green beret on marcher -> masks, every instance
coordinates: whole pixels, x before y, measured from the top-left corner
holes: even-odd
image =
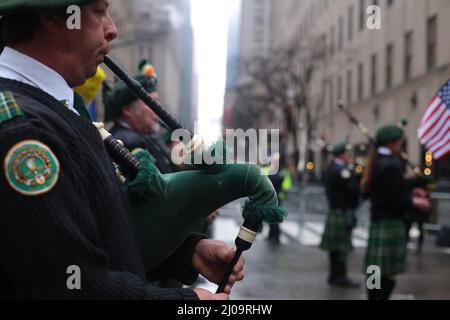
[[[129,89],[123,81],[119,81],[113,88],[109,94],[106,100],[105,109],[105,122],[112,121],[119,117],[121,113],[122,108],[138,100],[138,99]],[[134,77],[135,80],[142,84],[145,90],[149,93],[156,91],[157,82],[156,78],[144,76],[145,75],[139,75]]]
[[[404,130],[401,128],[395,125],[391,124],[392,125],[387,125],[379,129],[376,134],[376,141],[377,145],[381,146],[389,142],[401,139],[404,137]]]
[[[138,70],[141,71],[142,71],[142,70],[145,66],[150,64],[150,63],[147,59],[143,59],[139,62],[138,66]]]
[[[337,144],[332,148],[331,152],[334,156],[338,156],[346,152],[347,150],[347,142],[343,142],[338,144]]]
[[[96,1],[94,0],[2,0],[0,3],[0,15],[6,15],[13,14],[25,11],[30,11],[51,8],[59,8],[68,7],[72,5],[79,5],[79,6]]]

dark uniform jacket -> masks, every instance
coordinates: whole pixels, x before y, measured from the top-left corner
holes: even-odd
[[[354,209],[358,206],[359,198],[359,185],[357,177],[345,166],[335,161],[333,161],[328,168],[326,174],[326,193],[329,204],[331,210],[340,209],[345,210],[350,209]]]
[[[122,141],[127,149],[131,150],[131,151],[137,148],[148,150],[155,159],[156,160],[155,164],[162,174],[169,173],[174,171],[171,165],[171,162],[169,158],[167,149],[164,145],[160,138],[155,135],[143,135],[138,133],[131,128],[124,125],[121,122],[117,121],[114,125],[110,132],[115,138]]]
[[[43,91],[19,82],[0,78],[0,92],[11,91],[24,115],[0,123],[0,160],[2,164],[0,176],[0,297],[30,299],[195,299],[196,295],[192,290],[180,289],[175,290],[157,289],[148,286],[143,263],[137,243],[130,206],[97,130],[92,124],[73,113]],[[40,196],[26,196],[14,191],[8,184],[3,165],[6,153],[16,144],[27,139],[37,140],[47,145],[58,159],[60,164],[59,180],[52,190]],[[192,238],[184,243],[180,249],[161,266],[151,272],[155,279],[173,277],[187,283],[192,283],[197,275],[192,267],[192,253],[199,239]],[[67,286],[68,275],[67,268],[75,265],[81,269],[81,290],[69,290]]]
[[[396,219],[398,218],[403,219],[406,211],[411,205],[411,199],[410,194],[407,189],[406,183],[404,176],[401,160],[396,155],[386,155],[378,154],[374,160],[369,189],[371,204],[372,219],[389,218]]]

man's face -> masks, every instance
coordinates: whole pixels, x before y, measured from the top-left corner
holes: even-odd
[[[125,108],[124,114],[126,120],[134,130],[141,134],[148,134],[158,132],[160,127],[158,117],[142,100],[137,100],[134,104],[130,106]]]
[[[399,154],[403,151],[404,139],[399,139],[394,141],[393,141],[388,144],[387,146],[393,153],[398,155]]]
[[[115,25],[107,11],[109,4],[107,0],[98,0],[81,7],[81,30],[70,30],[66,28],[65,36],[66,38],[66,47],[68,58],[71,64],[79,66],[77,70],[78,75],[73,75],[82,82],[87,79],[95,75],[98,65],[102,63],[105,55],[109,52],[109,42],[116,38],[118,34]]]
[[[344,153],[340,155],[336,156],[336,158],[341,160],[345,162],[346,163],[350,162],[349,161],[349,156],[347,152]]]

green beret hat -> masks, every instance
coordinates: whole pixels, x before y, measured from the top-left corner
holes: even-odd
[[[395,125],[386,125],[378,130],[376,134],[376,141],[378,145],[383,145],[389,142],[401,139],[404,137],[404,130],[399,127]]]
[[[0,15],[4,15],[17,13],[17,12],[34,10],[50,8],[58,8],[67,7],[73,5],[83,5],[97,0],[2,0],[0,3]]]
[[[151,63],[146,59],[142,59],[139,63],[138,66],[138,70],[140,70],[141,71],[143,67]]]
[[[105,122],[115,120],[121,113],[122,108],[138,100],[138,99],[129,89],[123,81],[119,81],[113,88],[109,94],[106,100],[105,109]],[[139,75],[133,78],[140,83],[141,83],[145,90],[149,93],[156,91],[156,87],[157,83],[156,78],[144,76],[145,75]]]
[[[337,144],[332,148],[331,153],[335,156],[341,155],[342,154],[346,152],[347,148],[347,142],[344,142]]]

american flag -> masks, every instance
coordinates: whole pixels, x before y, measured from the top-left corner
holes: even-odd
[[[433,154],[433,158],[437,160],[444,158],[446,155],[450,154],[450,79],[438,92],[433,98],[427,108],[418,130],[418,136],[421,143],[426,146],[427,150]]]

